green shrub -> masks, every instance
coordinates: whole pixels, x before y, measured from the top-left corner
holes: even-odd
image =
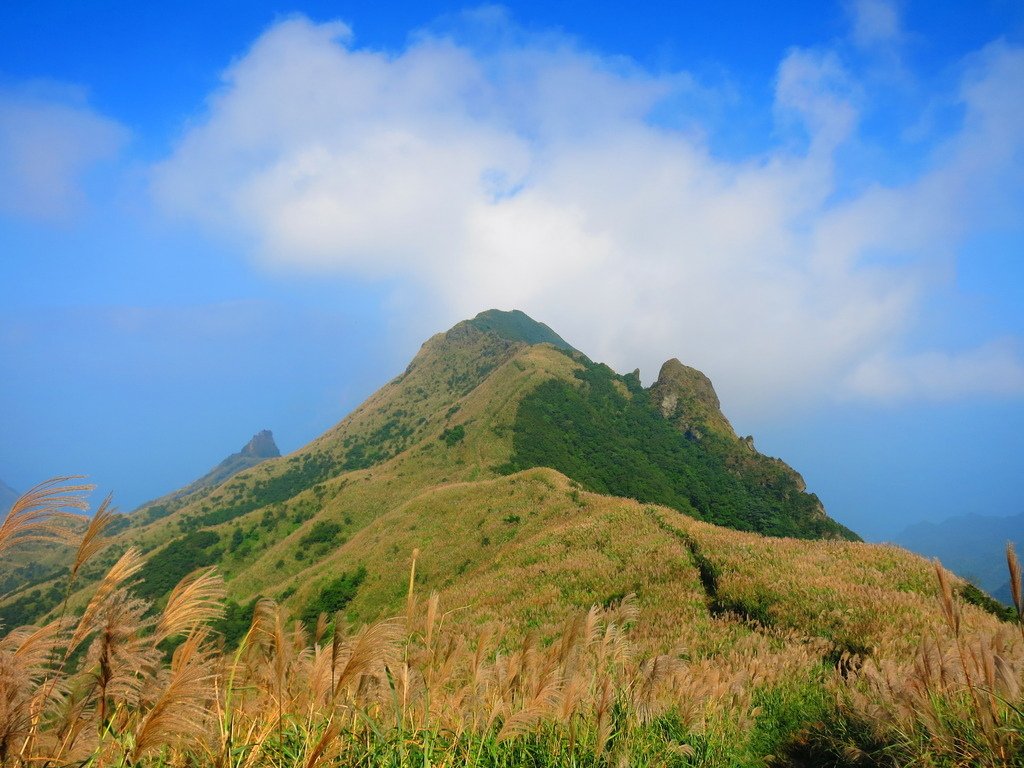
[[[280,475],[258,480],[248,489],[240,484],[233,485],[226,490],[234,492],[231,504],[217,507],[194,518],[191,522],[191,527],[196,528],[208,527],[232,520],[253,510],[290,499],[312,486],[338,474],[345,470],[328,453],[309,453],[292,463],[290,459],[288,468]]]
[[[359,587],[366,578],[367,572],[364,566],[360,566],[357,570],[351,573],[343,573],[323,587],[319,592],[307,605],[302,613],[301,619],[308,624],[315,623],[320,613],[331,615],[344,609],[355,597]]]
[[[449,447],[451,447],[463,440],[465,436],[465,429],[463,425],[459,424],[454,427],[445,429],[438,438]]]
[[[225,601],[225,611],[223,617],[213,622],[213,629],[222,636],[226,648],[231,649],[236,648],[249,629],[251,624],[254,610],[259,599],[258,597],[243,605],[231,600]]]
[[[140,571],[140,583],[135,585],[134,590],[139,597],[151,600],[169,593],[180,580],[196,569],[210,565],[218,561],[222,554],[221,548],[216,547],[219,541],[218,535],[211,531],[202,530],[192,532],[173,540],[165,547],[152,555]]]
[[[964,601],[988,612],[1003,621],[1012,622],[1016,620],[1017,614],[1014,609],[999,602],[981,590],[973,584],[966,582],[958,591],[960,596]]]
[[[341,526],[337,523],[333,521],[317,521],[306,534],[303,535],[299,541],[300,545],[307,548],[318,544],[325,544],[329,545],[335,543],[341,531]]]

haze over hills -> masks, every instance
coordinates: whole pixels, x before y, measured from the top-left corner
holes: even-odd
[[[908,527],[894,538],[892,542],[926,557],[937,557],[947,567],[1006,604],[1012,603],[1004,555],[1006,542],[1013,542],[1019,552],[1024,541],[1024,514],[1003,517],[972,514],[948,518],[939,522],[924,521]]]
[[[109,530],[115,532],[133,524],[140,525],[167,514],[191,494],[218,485],[240,472],[270,458],[279,457],[280,453],[269,430],[263,430],[254,435],[242,449],[226,458],[208,473],[181,489],[141,506],[147,513],[143,516],[120,515]],[[63,570],[72,553],[68,547],[58,542],[28,542],[11,552],[6,569],[0,571],[0,595],[18,586],[33,585],[45,579],[47,575]],[[0,508],[4,511],[20,494],[0,482]]]
[[[216,487],[240,472],[255,466],[269,459],[277,458],[281,455],[270,430],[262,430],[257,433],[237,452],[230,455],[203,476],[186,486],[140,506],[139,509],[146,509],[151,520],[161,516],[168,505],[200,491]]]
[[[0,513],[6,513],[10,508],[12,504],[16,501],[20,494],[1,480],[0,481]]]

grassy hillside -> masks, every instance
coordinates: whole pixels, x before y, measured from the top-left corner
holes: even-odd
[[[297,611],[316,596],[297,587],[315,580],[358,549],[366,527],[420,497],[453,484],[492,479],[518,469],[546,466],[557,469],[588,489],[663,505],[711,521],[771,534],[835,537],[852,535],[825,515],[815,497],[804,493],[800,477],[782,463],[755,453],[745,442],[714,428],[716,419],[727,425],[708,381],[678,363],[648,392],[634,376],[622,377],[576,353],[549,329],[521,313],[486,312],[428,340],[406,370],[323,436],[290,456],[269,459],[213,487],[199,487],[126,517],[107,552],[80,576],[83,589],[131,545],[147,555],[141,596],[161,601],[172,585],[194,569],[217,563],[233,600],[247,606],[257,595],[284,596]],[[36,619],[57,608],[57,581],[40,572],[33,587],[0,601],[0,613],[14,623]],[[368,618],[362,597],[352,602]],[[72,606],[84,601],[84,593],[72,596]]]
[[[667,650],[686,636],[690,646],[710,653],[721,639],[714,638],[723,623],[792,631],[828,641],[833,650],[899,656],[911,651],[921,635],[938,630],[942,619],[933,611],[938,592],[932,564],[899,548],[851,542],[769,538],[704,523],[670,509],[587,492],[579,484],[552,470],[534,469],[501,478],[434,487],[381,516],[321,560],[294,576],[276,596],[298,611],[338,574],[366,570],[364,579],[345,612],[356,623],[403,609],[411,552],[419,550],[416,585],[423,591],[436,591],[454,612],[451,622],[470,628],[500,619],[523,631],[553,632],[569,616],[592,605],[609,605],[633,592],[646,618],[642,635],[650,650]],[[978,606],[964,609],[964,626],[979,630],[998,626],[998,619]]]
[[[569,375],[575,363],[549,346],[532,346],[479,331],[466,322],[429,340],[406,370],[325,435],[290,456],[265,461],[214,488],[204,488],[168,503],[156,516],[149,507],[127,517],[130,525],[117,532],[107,553],[82,574],[84,584],[97,577],[130,545],[147,554],[145,597],[157,597],[190,570],[217,562],[230,581],[232,595],[245,600],[302,572],[326,552],[382,514],[431,486],[495,475],[492,468],[510,458],[510,426],[521,395],[548,377]],[[22,600],[17,618],[27,622],[55,608],[56,600]],[[301,541],[318,522],[340,526],[333,536],[312,548]],[[0,604],[0,610],[24,597],[16,593]],[[37,587],[45,597],[54,585],[45,581]]]
[[[407,369],[326,434],[292,455],[267,460],[220,483],[179,497],[157,516],[149,510],[104,522],[105,544],[70,571],[49,574],[0,601],[5,626],[72,615],[89,622],[131,614],[136,648],[149,648],[154,616],[180,614],[178,584],[216,567],[218,599],[202,610],[219,637],[215,642],[196,626],[182,631],[205,649],[194,662],[222,687],[189,698],[200,710],[237,705],[248,760],[310,765],[323,738],[341,764],[533,764],[768,765],[771,757],[814,765],[907,764],[941,743],[950,755],[931,764],[960,765],[955,756],[1019,748],[1020,717],[978,687],[1012,701],[1024,667],[1024,636],[964,583],[943,573],[945,592],[931,564],[900,549],[863,544],[826,514],[795,471],[735,435],[704,375],[670,360],[652,388],[548,342],[551,330],[517,314],[489,312],[428,340]],[[100,701],[121,707],[117,729],[83,741],[80,756],[124,749],[132,763],[150,699],[120,699],[94,690],[102,646],[79,645],[39,656],[41,666],[60,658],[68,690],[85,690],[91,719]],[[158,665],[182,633],[153,644],[128,688],[158,690],[173,672]],[[366,656],[365,681],[332,697],[324,694],[345,650]],[[201,715],[189,749],[222,750],[226,725]],[[233,668],[249,693],[234,702],[215,669]],[[5,643],[9,652],[31,634],[14,632]],[[194,751],[185,762],[217,762]]]
[[[15,765],[41,762],[142,765],[231,765],[537,765],[766,766],[770,765],[905,766],[1022,765],[1024,730],[1020,682],[1024,677],[1024,637],[1019,629],[963,601],[951,576],[903,550],[854,542],[769,538],[699,522],[674,510],[592,493],[552,469],[533,469],[514,475],[431,486],[380,516],[289,582],[276,601],[221,604],[225,584],[209,570],[178,587],[164,609],[136,599],[145,565],[135,549],[127,551],[95,590],[76,627],[14,632],[0,641],[9,705],[0,715],[0,731],[22,746]],[[39,720],[25,714],[43,700],[54,715]],[[320,520],[303,537],[332,536]],[[159,661],[176,646],[172,664]]]

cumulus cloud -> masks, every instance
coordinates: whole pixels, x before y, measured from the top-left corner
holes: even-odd
[[[0,188],[0,211],[19,216],[49,220],[66,218],[80,209],[85,199],[82,187],[84,175],[98,163],[115,156],[127,140],[128,132],[123,126],[95,112],[71,89],[49,87],[42,94],[31,88],[22,91],[0,90],[0,177],[4,180]]]
[[[864,95],[836,52],[795,49],[779,64],[774,105],[780,140],[778,148],[740,161],[717,158],[695,132],[672,128],[650,116],[696,86],[686,73],[652,74],[620,59],[598,56],[559,38],[511,40],[485,53],[445,35],[421,34],[400,53],[359,49],[346,25],[295,18],[271,27],[226,73],[203,118],[187,131],[171,157],[154,169],[153,190],[167,211],[198,220],[248,246],[270,268],[323,271],[396,281],[422,297],[417,306],[424,332],[491,306],[521,308],[552,325],[578,346],[622,371],[640,365],[649,379],[665,357],[677,356],[709,372],[734,411],[838,391],[864,396],[941,396],[988,391],[1024,392],[1024,383],[984,385],[984,376],[995,369],[986,346],[942,363],[898,350],[922,297],[953,258],[958,240],[987,216],[975,203],[994,194],[1020,201],[1024,136],[1024,53],[1005,44],[991,46],[974,61],[960,91],[964,127],[938,147],[924,169],[903,185],[850,188],[837,170],[836,155],[857,133]],[[972,384],[966,384],[971,361],[987,361]]]

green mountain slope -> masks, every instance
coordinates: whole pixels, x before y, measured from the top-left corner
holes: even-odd
[[[762,456],[733,434],[706,377],[671,360],[655,385],[644,390],[636,376],[621,376],[579,354],[547,327],[521,313],[490,310],[429,339],[404,371],[323,436],[287,457],[269,458],[218,483],[212,476],[131,515],[105,555],[82,578],[83,588],[130,545],[148,553],[140,594],[159,600],[178,580],[196,568],[216,564],[226,576],[232,598],[242,605],[260,594],[286,598],[300,613],[315,596],[307,586],[338,571],[352,575],[365,566],[368,575],[360,590],[373,590],[374,571],[361,544],[374,523],[407,508],[416,499],[467,483],[486,483],[522,469],[550,466],[587,490],[663,505],[701,519],[759,533],[816,538],[856,538],[825,515],[816,497],[804,492],[802,479],[782,462]],[[48,599],[35,602],[40,613],[50,609]],[[478,493],[480,507],[494,506]],[[395,542],[393,556],[407,556]],[[345,552],[345,565],[334,563]]]
[[[564,350],[575,351],[575,349],[545,324],[537,322],[519,310],[506,311],[488,310],[480,313],[468,323],[471,327],[507,340],[535,344],[547,343]]]
[[[669,381],[665,371],[651,390],[644,390],[635,378],[618,376],[606,366],[587,363],[574,374],[581,384],[563,380],[547,381],[523,399],[514,428],[514,453],[507,467],[509,472],[539,466],[555,468],[594,491],[670,506],[685,514],[732,528],[776,536],[858,539],[853,533],[827,516],[816,496],[805,492],[802,478],[783,462],[756,454],[748,442],[738,440],[717,408],[717,399],[705,378],[699,388],[709,390],[714,406],[686,407],[689,403],[700,400],[703,391],[693,392],[689,381]],[[667,418],[656,402],[670,397],[664,394],[671,387],[675,400]],[[672,375],[681,366],[674,360],[665,366]]]

